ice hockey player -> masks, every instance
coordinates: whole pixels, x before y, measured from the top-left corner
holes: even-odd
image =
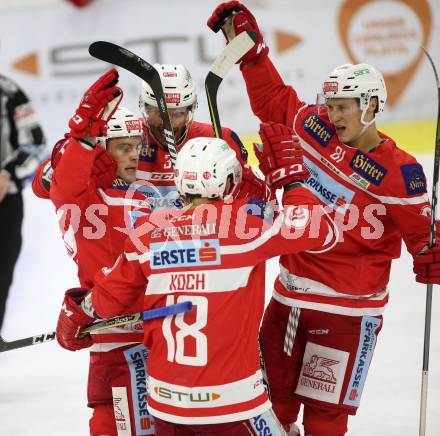
[[[80,286],[92,288],[94,276],[101,268],[112,265],[121,252],[129,230],[138,216],[151,212],[146,196],[133,189],[141,145],[142,126],[139,118],[126,108],[118,107],[122,94],[116,85],[118,78],[116,70],[112,69],[96,81],[85,94],[75,114],[69,121],[70,132],[55,146],[51,161],[43,163],[33,183],[34,192],[43,198],[49,195],[56,207],[63,233],[63,238],[68,252],[77,264]],[[62,311],[57,328],[57,339],[61,346],[69,350],[78,350],[90,346],[90,361],[88,387],[88,405],[93,408],[93,415],[90,421],[90,432],[91,436],[124,434],[141,435],[154,435],[153,421],[146,408],[145,395],[145,364],[142,369],[133,355],[147,353],[142,343],[143,334],[141,323],[124,328],[104,330],[85,341],[77,341],[67,335],[73,324],[67,311]],[[140,372],[144,371],[143,385],[131,381],[138,380]]]
[[[181,207],[181,201],[176,190],[172,165],[166,147],[162,121],[153,91],[147,83],[142,81],[139,102],[139,106],[145,122],[146,132],[144,139],[145,144],[140,155],[139,169],[137,175],[138,179],[146,181],[146,191],[153,209],[177,206]],[[215,135],[211,124],[193,121],[194,113],[197,107],[196,85],[186,67],[180,64],[154,64],[155,68],[159,71],[178,151],[186,141],[199,136],[211,137]],[[249,197],[268,199],[272,194],[268,189],[265,183],[257,176],[247,164],[248,153],[237,134],[228,128],[222,128],[222,137],[236,153],[243,167],[243,179],[240,187],[235,193],[240,197]]]
[[[218,435],[231,436],[268,434],[277,435],[285,434],[272,413],[269,399],[263,385],[258,349],[258,331],[264,306],[264,282],[265,260],[281,253],[308,249],[321,250],[330,249],[335,243],[334,228],[313,194],[299,183],[308,175],[302,164],[302,152],[298,141],[286,127],[280,126],[285,135],[290,134],[290,140],[285,142],[281,168],[276,166],[278,152],[271,147],[270,135],[266,133],[261,154],[267,179],[273,188],[285,186],[284,202],[285,212],[271,218],[272,212],[266,209],[267,203],[244,199],[228,200],[241,179],[241,166],[234,152],[224,140],[213,138],[194,138],[184,145],[178,155],[176,165],[176,186],[185,204],[183,209],[163,209],[139,219],[135,229],[127,239],[124,253],[119,257],[111,271],[107,269],[96,276],[93,291],[85,294],[81,304],[72,298],[72,290],[67,291],[64,304],[77,320],[78,329],[97,317],[108,317],[129,312],[139,299],[144,298],[144,308],[152,308],[190,300],[194,306],[191,312],[144,323],[145,343],[149,351],[148,364],[148,408],[154,416],[157,435]]]
[[[273,297],[266,311],[261,332],[261,345],[267,369],[274,411],[287,430],[296,420],[302,402],[304,406],[303,424],[307,436],[338,436],[347,433],[348,416],[357,413],[378,334],[382,326],[382,313],[388,301],[388,283],[392,259],[400,257],[402,238],[413,257],[417,281],[439,283],[439,248],[427,249],[429,238],[430,207],[423,169],[412,156],[397,147],[394,141],[376,129],[376,115],[384,110],[387,94],[382,74],[370,64],[343,65],[334,69],[322,84],[323,105],[305,105],[293,88],[285,84],[268,57],[268,50],[254,16],[242,3],[231,1],[218,6],[208,21],[208,26],[215,31],[222,29],[227,41],[246,29],[258,32],[257,47],[241,59],[240,68],[245,80],[253,112],[261,120],[281,123],[291,127],[300,138],[305,155],[304,161],[311,174],[306,183],[332,214],[339,227],[340,239],[335,249],[327,252],[301,252],[282,257],[280,261],[280,275],[276,281]]]

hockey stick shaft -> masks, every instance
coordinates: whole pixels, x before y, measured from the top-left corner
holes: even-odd
[[[149,320],[168,316],[190,311],[192,308],[192,302],[182,302],[180,303],[171,305],[148,310],[127,316],[122,316],[95,323],[83,329],[82,333],[95,333],[102,330],[110,328],[117,327],[141,320]],[[6,341],[0,336],[0,352],[8,351],[33,345],[36,345],[52,341],[56,339],[56,332],[44,333],[29,337],[12,341]]]
[[[89,46],[89,52],[91,56],[101,60],[123,68],[129,71],[149,84],[153,91],[162,120],[166,144],[171,160],[174,169],[177,154],[176,145],[173,130],[170,119],[165,97],[159,72],[154,67],[139,56],[132,52],[118,45],[105,41],[96,41]]]
[[[205,87],[210,115],[215,137],[222,138],[221,126],[217,103],[217,93],[220,85],[225,76],[235,63],[239,61],[255,44],[257,39],[257,34],[251,31],[247,31],[240,34],[227,44],[212,66],[205,79]]]
[[[421,396],[420,407],[419,432],[419,436],[425,436],[426,432],[426,420],[427,404],[428,384],[429,362],[431,322],[432,306],[432,293],[433,285],[428,283],[427,288],[425,311],[424,344],[422,374]],[[435,77],[437,89],[438,106],[435,144],[434,167],[433,178],[431,211],[430,232],[430,241],[429,246],[432,247],[436,244],[436,216],[437,194],[439,177],[440,153],[440,82],[436,67],[430,55],[425,48],[422,48],[432,67]]]

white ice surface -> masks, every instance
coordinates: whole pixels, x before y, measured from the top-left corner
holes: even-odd
[[[425,302],[425,286],[415,283],[412,271],[412,260],[403,247],[401,259],[394,262],[390,282],[391,296],[367,381],[358,415],[350,420],[350,436],[410,436],[418,434],[418,424],[422,362]],[[54,342],[0,354],[0,436],[70,436],[87,435],[89,412],[86,406],[86,388],[88,361],[88,351],[67,352]],[[67,257],[59,234],[54,212],[49,202],[34,198],[28,187],[25,192],[24,244],[16,269],[14,281],[9,297],[5,322],[2,334],[7,341],[54,330],[64,290],[77,285],[74,265]],[[427,436],[440,435],[440,322],[439,287],[434,287],[430,358]],[[271,261],[268,268],[267,289],[268,299],[277,269],[276,262]],[[424,164],[430,181],[432,172],[432,157],[420,156],[419,160]]]

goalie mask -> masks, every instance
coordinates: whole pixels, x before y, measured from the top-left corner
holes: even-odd
[[[183,132],[180,133],[176,139],[178,143],[183,141],[190,125],[193,119],[193,115],[197,105],[196,86],[188,70],[182,64],[156,64],[153,65],[159,73],[161,80],[167,108],[172,110],[179,109],[186,110],[186,119]],[[149,125],[149,118],[152,111],[157,111],[157,104],[155,96],[152,89],[148,83],[142,80],[139,102],[139,108],[151,133],[157,138],[158,134],[153,132]],[[171,122],[173,120],[173,113],[170,113]],[[165,141],[158,141],[162,143]]]
[[[220,198],[224,198],[228,179],[233,185],[231,193],[241,181],[242,173],[242,167],[235,154],[226,141],[216,138],[199,137],[189,140],[182,148],[179,152],[176,160],[175,171],[175,181],[179,194],[183,197],[188,194],[211,199]]]
[[[131,111],[123,107],[118,107],[110,119],[107,124],[107,135],[103,137],[98,137],[97,141],[103,148],[107,148],[107,140],[114,138],[142,136],[142,124],[138,117]]]

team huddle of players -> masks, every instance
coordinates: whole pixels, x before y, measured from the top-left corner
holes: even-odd
[[[429,248],[429,202],[423,170],[413,157],[398,148],[393,140],[375,129],[376,114],[383,111],[387,95],[383,77],[371,64],[343,65],[332,71],[322,85],[322,105],[306,105],[291,86],[286,86],[268,57],[269,52],[252,12],[235,0],[217,6],[207,24],[214,31],[222,30],[228,42],[242,31],[251,30],[258,34],[257,44],[239,61],[253,111],[262,122],[259,133],[263,143],[254,147],[264,181],[247,166],[247,151],[233,130],[222,128],[222,139],[216,139],[211,125],[192,120],[198,103],[192,77],[183,65],[155,65],[161,76],[178,152],[174,169],[165,144],[162,121],[153,90],[143,82],[140,97],[141,118],[119,105],[122,98],[116,69],[109,70],[87,90],[68,126],[70,130],[54,148],[51,159],[42,163],[32,185],[39,197],[51,198],[60,219],[66,248],[78,267],[79,288],[67,290],[57,326],[57,341],[68,350],[90,349],[88,404],[93,410],[90,426],[90,435],[301,435],[296,421],[302,404],[304,436],[342,436],[347,432],[348,416],[357,412],[388,298],[388,283],[392,259],[399,257],[402,239],[413,256],[417,282],[439,283],[439,248]],[[192,311],[83,336],[79,330],[97,319],[134,313],[190,300]],[[264,309],[265,260],[280,255],[280,270],[268,308]],[[278,189],[283,191],[279,206],[275,194]],[[269,388],[263,384],[263,371]]]

